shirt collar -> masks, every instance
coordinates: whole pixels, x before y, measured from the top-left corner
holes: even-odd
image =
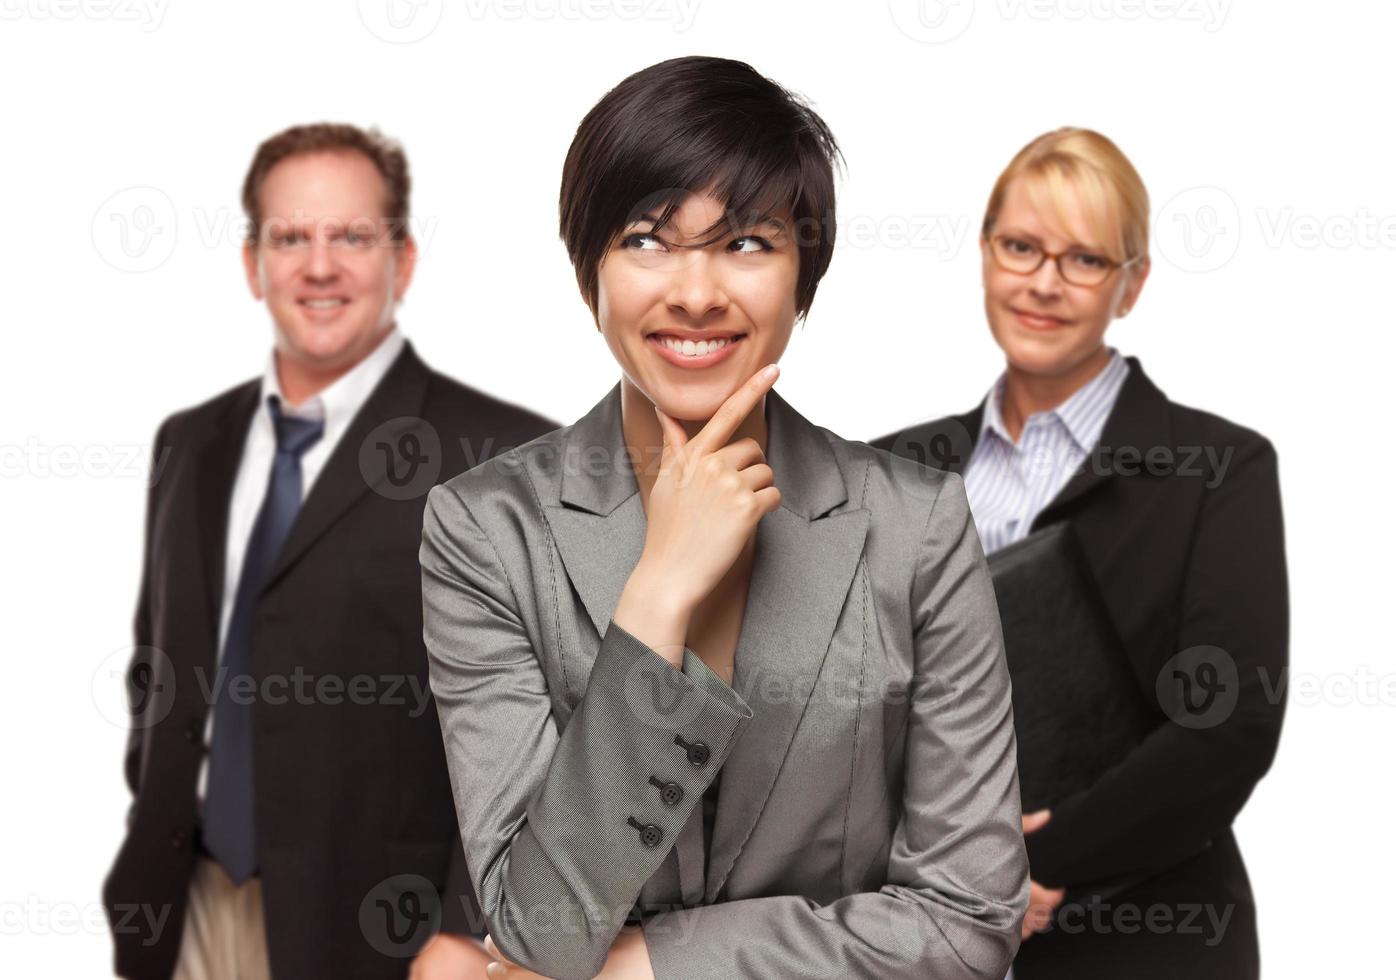
[[[269,355],[262,379],[261,400],[265,405],[269,396],[276,395],[280,401],[283,414],[300,418],[325,421],[327,425],[337,425],[352,418],[387,371],[405,343],[405,337],[395,324],[370,354],[324,389],[298,406],[290,406],[280,387],[274,348]]]
[[[1120,389],[1129,371],[1129,364],[1116,348],[1110,347],[1111,356],[1106,366],[1064,401],[1053,408],[1031,414],[1029,419],[1042,415],[1056,418],[1065,428],[1082,451],[1089,451],[1098,440]],[[1007,370],[995,382],[986,400],[982,425],[984,431],[991,432],[1010,446],[1014,445],[1002,418],[1001,405]]]

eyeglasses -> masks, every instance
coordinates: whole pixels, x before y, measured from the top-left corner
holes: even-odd
[[[1115,270],[1128,267],[1138,262],[1141,257],[1136,256],[1124,262],[1118,262],[1100,254],[1077,248],[1058,253],[1048,252],[1033,242],[1007,235],[993,235],[989,241],[991,255],[998,266],[1008,272],[1021,275],[1030,275],[1036,272],[1048,258],[1052,258],[1062,279],[1071,284],[1086,287],[1098,286],[1105,282]]]

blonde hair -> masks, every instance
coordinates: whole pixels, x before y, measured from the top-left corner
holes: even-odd
[[[1021,149],[1001,174],[991,192],[981,232],[987,239],[1014,178],[1032,178],[1024,184],[1035,208],[1042,214],[1054,214],[1063,229],[1072,229],[1067,214],[1068,191],[1074,191],[1084,207],[1090,233],[1098,240],[1094,243],[1117,262],[1148,255],[1149,221],[1148,193],[1137,171],[1119,148],[1105,136],[1085,128],[1065,127],[1040,135]]]

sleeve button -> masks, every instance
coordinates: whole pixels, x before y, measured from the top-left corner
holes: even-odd
[[[632,815],[627,822],[638,829],[641,843],[648,848],[653,848],[659,845],[663,837],[662,829],[653,824],[640,824]]]
[[[661,790],[661,801],[668,806],[675,806],[683,800],[684,790],[679,784],[672,782],[662,782],[657,777],[652,775],[648,781]]]
[[[708,763],[710,756],[710,748],[703,742],[697,741],[690,744],[687,749],[687,757],[689,762],[696,767],[702,767]]]

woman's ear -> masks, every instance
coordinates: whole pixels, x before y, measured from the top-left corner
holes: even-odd
[[[1117,316],[1122,317],[1128,314],[1137,303],[1138,298],[1151,269],[1151,262],[1148,256],[1144,256],[1131,272],[1127,285],[1116,312]]]

